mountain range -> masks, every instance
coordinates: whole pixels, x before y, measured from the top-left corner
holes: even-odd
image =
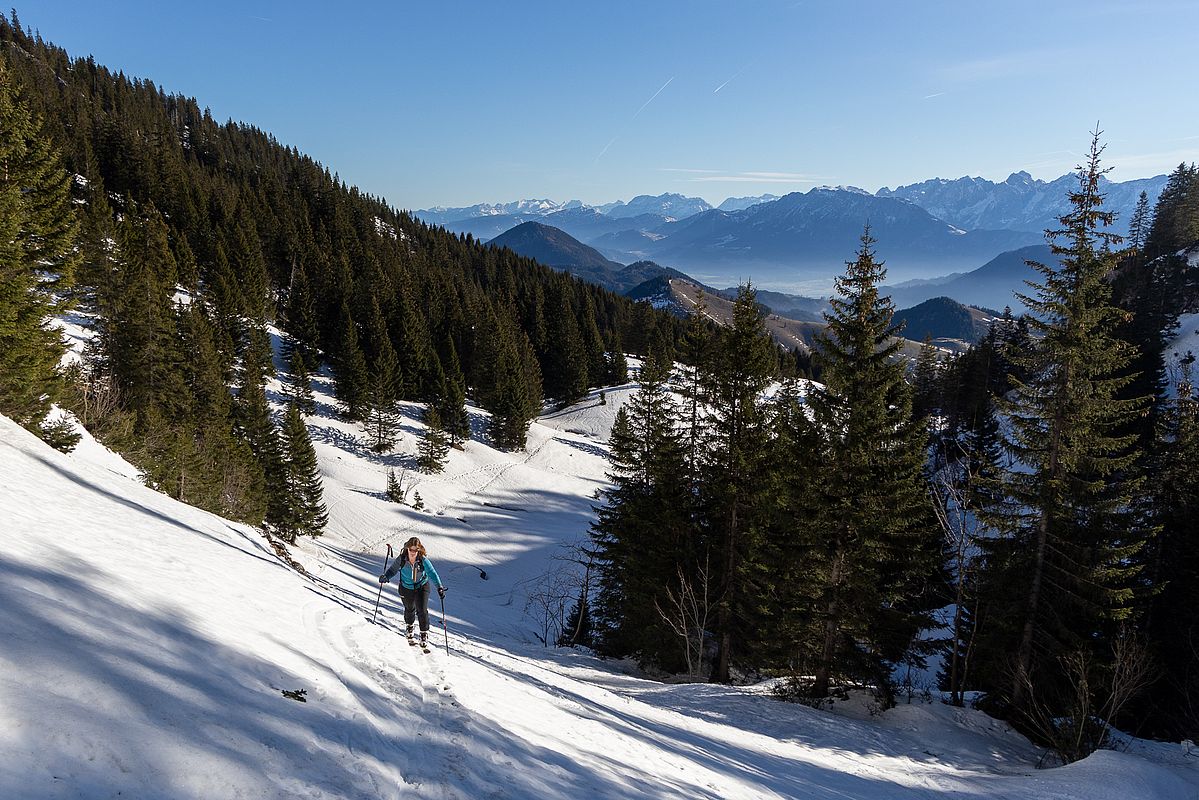
[[[881,289],[901,309],[914,307],[937,299],[954,302],[962,307],[954,311],[961,331],[953,334],[954,324],[948,324],[944,308],[939,308],[936,338],[955,338],[970,341],[970,325],[965,322],[965,305],[999,310],[1009,306],[1016,314],[1025,310],[1016,293],[1029,291],[1026,281],[1038,276],[1026,262],[1057,263],[1048,245],[1038,244],[1003,252],[976,269],[929,279],[919,279],[884,285]],[[662,283],[648,288],[640,285],[655,278],[681,279],[715,295],[735,296],[736,287],[717,288],[679,270],[663,266],[651,260],[640,260],[626,266],[558,228],[536,221],[527,221],[490,240],[489,245],[505,248],[614,291],[639,299],[660,295]],[[825,299],[758,288],[758,301],[781,317],[801,321],[821,322],[828,305]],[[563,214],[580,214],[591,210],[575,209]],[[922,339],[927,330],[913,335],[909,338]]]
[[[490,241],[489,246],[505,248],[604,287],[681,316],[691,313],[701,289],[708,297],[708,315],[723,323],[731,320],[731,304],[737,293],[736,287],[719,289],[704,285],[689,276],[651,261],[640,261],[626,266],[608,259],[595,249],[580,242],[561,230],[535,221],[528,221]],[[896,320],[906,324],[905,338],[918,342],[926,336],[940,340],[974,341],[985,332],[989,316],[946,297],[938,297],[896,314]],[[798,346],[805,351],[809,350],[816,334],[825,327],[824,313],[830,307],[825,300],[762,290],[757,292],[758,302],[768,310],[766,325],[773,338],[788,349]],[[928,291],[934,291],[937,284],[929,282]]]
[[[751,278],[760,287],[818,295],[831,290],[831,278],[856,251],[864,226],[869,223],[878,254],[894,281],[968,272],[1006,252],[1044,243],[1044,230],[1056,226],[1056,217],[1064,213],[1075,177],[1070,174],[1046,183],[1020,171],[999,184],[982,178],[936,179],[873,193],[850,187],[823,187],[781,196],[729,198],[714,209],[707,201],[678,194],[646,195],[593,208],[575,200],[566,203],[538,200],[416,211],[418,218],[487,241],[531,220],[560,229],[599,252],[604,259],[623,264],[648,260],[682,271],[712,285],[732,285]],[[1106,184],[1108,208],[1117,213],[1116,233],[1122,233],[1142,190],[1153,204],[1166,181],[1166,176]],[[973,298],[965,302],[1001,303]]]
[[[965,177],[954,180],[934,179],[889,190],[886,186],[877,192],[879,197],[897,197],[917,204],[938,218],[965,230],[984,229],[1019,230],[1041,233],[1046,229],[1058,227],[1057,219],[1069,210],[1068,194],[1078,185],[1076,175],[1068,174],[1049,182],[1034,179],[1027,171],[1012,173],[1004,182],[996,183],[980,178]],[[1146,193],[1152,206],[1164,186],[1165,176],[1115,183],[1101,177],[1107,208],[1118,212],[1112,231],[1120,235],[1127,235],[1129,221],[1141,191]]]

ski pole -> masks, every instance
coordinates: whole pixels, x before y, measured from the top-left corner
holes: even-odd
[[[378,609],[383,587],[382,581],[379,586],[379,590],[373,615],[372,616],[372,624],[374,624]],[[392,554],[392,547],[388,542],[386,551],[383,571],[386,573],[389,560]]]
[[[445,637],[445,644],[447,655],[449,655],[448,632],[446,625],[445,615],[444,596],[440,596],[441,608],[441,620]]]

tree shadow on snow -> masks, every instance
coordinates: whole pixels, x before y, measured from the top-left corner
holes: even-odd
[[[45,599],[62,594],[62,573],[9,561],[0,554],[0,599],[7,665],[17,674],[52,674],[54,692],[5,697],[5,717],[21,722],[8,732],[6,748],[20,747],[21,730],[30,730],[28,748],[37,746],[46,723],[63,727],[50,736],[68,757],[74,752],[90,754],[74,763],[51,764],[59,790],[69,787],[80,796],[109,797],[140,788],[148,780],[153,788],[175,787],[189,797],[196,786],[237,789],[240,775],[252,785],[304,786],[336,796],[378,796],[374,778],[353,758],[338,757],[349,752],[385,760],[396,756],[394,744],[383,739],[365,718],[337,719],[322,706],[317,674],[291,674],[270,662],[199,634],[202,624],[177,610],[158,612],[87,587],[55,604]],[[0,784],[0,797],[68,796],[44,786]],[[312,693],[303,705],[283,696],[282,691],[306,687]],[[100,585],[105,577],[78,565],[72,579],[90,578]],[[2,770],[7,780],[30,780],[22,771]],[[99,699],[81,692],[100,689]]]

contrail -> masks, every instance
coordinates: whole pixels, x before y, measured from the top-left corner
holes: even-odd
[[[641,112],[646,107],[674,80],[675,76],[673,76],[667,80],[638,110],[630,120],[630,122],[635,119]]]
[[[740,69],[731,77],[715,89],[713,93],[717,93],[734,80],[743,72],[745,71],[747,65]]]
[[[619,136],[614,136],[605,146],[596,157],[597,161],[604,155],[609,148],[616,140]]]
[[[605,146],[595,158],[595,162],[599,160],[624,131],[651,102],[674,80],[676,76],[672,76],[636,111],[625,125],[621,129]]]

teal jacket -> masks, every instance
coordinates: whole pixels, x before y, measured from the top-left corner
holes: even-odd
[[[426,584],[431,580],[435,586],[441,587],[443,585],[435,569],[429,559],[423,556],[418,559],[415,565],[411,564],[405,554],[396,560],[387,570],[382,577],[384,582],[390,582],[397,572],[399,573],[401,587],[407,589],[418,589]]]

